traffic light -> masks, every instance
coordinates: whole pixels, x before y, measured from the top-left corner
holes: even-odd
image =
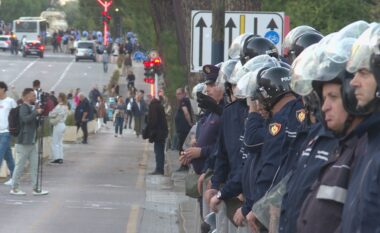
[[[108,15],[110,14],[106,11],[102,11],[102,19],[103,23],[109,23],[111,19],[111,15]]]
[[[162,71],[162,62],[160,57],[155,57],[157,58],[153,58],[152,61],[154,68],[154,72],[159,75],[161,75]]]
[[[153,61],[145,61],[143,62],[144,66],[144,71],[145,69],[144,75],[145,77],[149,77],[154,76],[154,66],[152,62]]]
[[[155,82],[153,77],[145,77],[144,80],[144,82],[150,84],[154,84],[154,82]]]

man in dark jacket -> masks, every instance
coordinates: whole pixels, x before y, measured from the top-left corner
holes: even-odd
[[[30,163],[30,171],[32,182],[34,195],[44,195],[48,194],[48,191],[38,189],[37,178],[38,174],[38,156],[36,143],[38,137],[37,133],[37,129],[38,125],[37,118],[43,111],[40,107],[35,108],[34,104],[36,100],[36,96],[32,88],[25,88],[22,94],[24,104],[23,102],[19,110],[20,126],[20,132],[16,140],[16,166],[13,175],[13,184],[11,189],[10,194],[15,195],[25,195],[25,193],[19,189],[19,184],[27,159]]]
[[[149,141],[154,143],[154,148],[156,163],[156,167],[154,171],[149,174],[152,175],[163,175],[164,173],[165,151],[164,153],[165,146],[165,142],[168,135],[168,128],[165,114],[164,109],[162,105],[160,100],[153,99],[149,106],[148,116],[147,129]]]
[[[79,105],[76,107],[75,112],[75,119],[77,127],[78,130],[80,127],[83,133],[83,139],[82,143],[85,144],[89,143],[88,142],[88,131],[87,127],[89,114],[90,110],[90,104],[88,100],[84,95],[85,94],[81,93],[79,95],[80,101]]]

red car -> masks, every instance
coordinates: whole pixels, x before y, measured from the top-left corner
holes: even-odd
[[[24,46],[23,47],[22,51],[23,57],[26,57],[28,55],[35,55],[41,57],[39,58],[43,58],[44,54],[45,46],[39,41],[26,41]]]

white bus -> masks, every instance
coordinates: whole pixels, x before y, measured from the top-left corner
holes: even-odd
[[[48,28],[48,24],[46,20],[40,17],[20,17],[20,18],[13,21],[13,26],[12,31],[17,37],[20,42],[25,35],[27,40],[38,40],[40,35],[40,37],[41,41],[46,39],[46,35]]]

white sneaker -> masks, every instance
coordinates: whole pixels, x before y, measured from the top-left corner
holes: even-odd
[[[10,186],[13,185],[13,181],[11,177],[9,180],[4,183],[4,185]]]
[[[46,190],[41,190],[39,191],[33,190],[33,195],[38,196],[47,195],[49,192]]]
[[[16,195],[21,196],[26,195],[26,193],[18,189],[11,189],[10,194],[12,195]]]

